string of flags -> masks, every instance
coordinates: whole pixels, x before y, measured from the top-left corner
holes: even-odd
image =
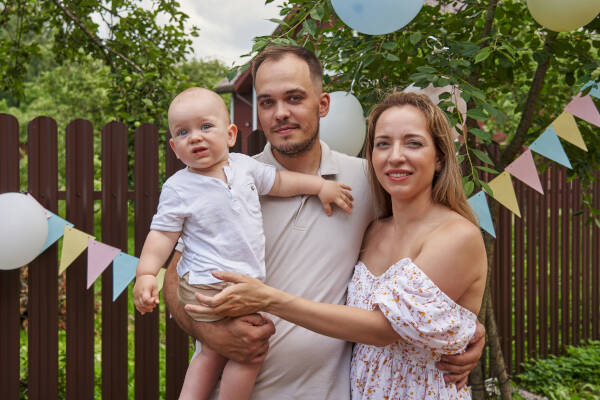
[[[561,144],[559,137],[587,152],[587,149],[574,117],[577,117],[594,125],[600,127],[600,113],[594,103],[592,97],[600,98],[600,83],[590,81],[582,87],[581,92],[574,97],[566,106],[564,110],[525,151],[502,172],[488,183],[492,191],[492,197],[520,218],[520,211],[513,185],[511,176],[521,181],[543,195],[542,187],[533,158],[532,152],[539,154],[570,169],[573,168]],[[481,228],[494,237],[496,236],[485,192],[481,190],[469,198],[468,202],[478,217]],[[582,96],[582,91],[592,87],[587,95]]]
[[[89,289],[110,264],[113,263],[113,300],[114,302],[134,278],[139,258],[130,255],[112,246],[97,241],[95,237],[77,229],[69,222],[45,209],[48,220],[48,235],[40,254],[63,237],[61,256],[58,271],[59,275],[63,273],[83,251],[87,249],[87,288]],[[158,290],[162,290],[165,270],[161,269],[157,276]]]

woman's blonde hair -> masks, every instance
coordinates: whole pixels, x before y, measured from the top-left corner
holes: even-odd
[[[453,136],[444,112],[425,95],[415,93],[393,92],[385,97],[382,102],[374,106],[369,115],[367,136],[365,146],[365,155],[368,162],[369,178],[374,195],[382,217],[386,217],[392,215],[391,197],[383,188],[377,179],[372,162],[372,154],[374,146],[375,127],[379,118],[383,112],[393,107],[398,107],[406,105],[410,105],[418,109],[426,118],[428,130],[432,137],[435,145],[438,158],[441,164],[441,170],[435,174],[432,184],[432,198],[434,202],[444,205],[460,214],[477,226],[480,226],[467,200],[463,190],[461,175],[457,159]]]

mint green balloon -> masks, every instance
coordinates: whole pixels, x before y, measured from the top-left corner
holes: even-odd
[[[600,0],[527,0],[527,5],[532,16],[539,24],[552,31],[562,32],[575,30],[591,22],[600,12]]]

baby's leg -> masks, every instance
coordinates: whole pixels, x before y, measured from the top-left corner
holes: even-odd
[[[246,400],[250,397],[255,381],[257,375],[261,365],[260,363],[247,364],[243,364],[230,360],[228,360],[222,375],[219,393],[219,400]]]
[[[212,350],[206,346],[202,346],[201,352],[195,357],[191,361],[188,367],[179,400],[204,400],[208,398],[212,392],[225,365],[227,359]]]

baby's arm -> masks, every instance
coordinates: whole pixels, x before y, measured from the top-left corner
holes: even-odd
[[[138,311],[143,314],[147,312],[151,312],[159,302],[156,278],[157,273],[166,261],[172,250],[181,232],[172,232],[155,230],[151,230],[148,235],[144,244],[136,272],[136,280],[133,291],[134,299],[134,303]]]
[[[333,181],[326,180],[320,176],[305,174],[284,170],[277,172],[274,183],[269,195],[281,197],[288,197],[302,194],[317,195],[321,201],[327,214],[331,215],[332,211],[330,203],[333,203],[347,212],[351,213],[353,197],[348,191],[352,189],[349,186]]]

